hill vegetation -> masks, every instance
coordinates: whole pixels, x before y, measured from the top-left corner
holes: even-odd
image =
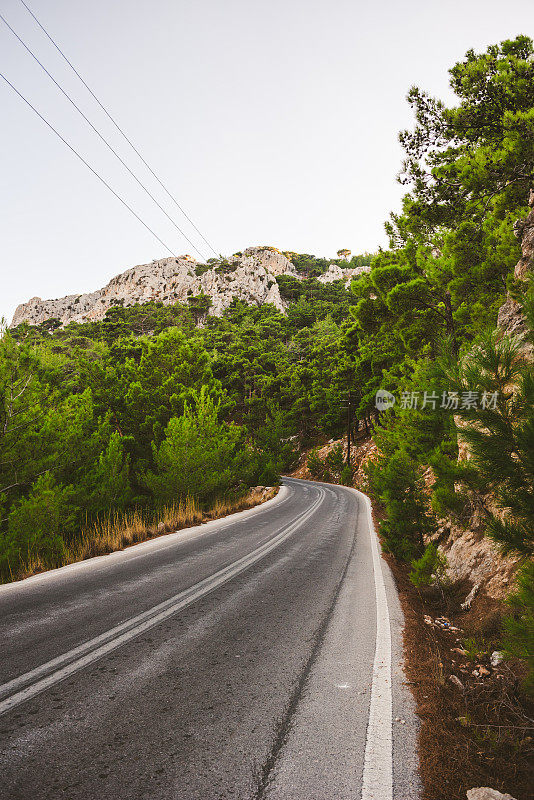
[[[23,570],[37,556],[48,567],[61,563],[66,549],[98,520],[133,509],[150,510],[191,499],[206,509],[222,498],[237,498],[251,485],[276,483],[281,472],[294,464],[299,444],[342,431],[344,419],[341,404],[344,391],[351,385],[351,373],[343,341],[342,327],[357,299],[340,283],[322,285],[313,279],[299,283],[286,316],[270,305],[248,306],[236,300],[222,317],[206,317],[208,297],[197,297],[170,306],[155,302],[129,307],[113,306],[102,321],[62,326],[53,318],[37,326],[21,325],[1,336],[0,347],[2,534],[0,550],[0,569],[5,580]]]
[[[338,259],[344,267],[372,266],[347,289],[342,280],[327,285],[317,280],[332,262],[311,255],[287,253],[299,277],[280,275],[277,281],[282,298],[289,304],[285,315],[271,305],[251,306],[235,299],[220,317],[206,316],[210,300],[204,294],[170,306],[159,302],[110,308],[102,321],[62,326],[57,319],[4,332],[0,341],[0,575],[6,580],[20,573],[36,554],[48,567],[62,563],[66,547],[98,521],[127,510],[148,511],[190,499],[206,508],[221,498],[238,497],[251,485],[275,483],[283,471],[291,469],[301,448],[341,435],[346,423],[346,400],[350,390],[355,426],[373,424],[380,455],[367,468],[371,489],[383,505],[382,536],[387,550],[410,562],[424,557],[424,534],[432,531],[438,514],[453,513],[462,518],[475,493],[492,486],[498,508],[487,512],[488,534],[526,561],[510,629],[510,644],[532,660],[532,558],[534,492],[532,367],[516,343],[490,335],[507,294],[531,307],[512,271],[522,252],[513,223],[527,213],[529,189],[534,185],[534,59],[531,39],[521,36],[478,53],[471,51],[449,71],[457,105],[449,107],[415,87],[407,95],[415,116],[414,129],[399,134],[406,156],[399,179],[408,188],[400,211],[386,224],[391,246],[375,254]],[[474,458],[466,465],[458,462],[458,423],[463,417]],[[389,390],[398,400],[391,410],[379,412],[374,405],[377,389]],[[422,494],[422,475],[430,466],[436,475],[431,509]],[[464,403],[468,392],[476,394],[477,404]],[[495,405],[481,404],[498,393]]]

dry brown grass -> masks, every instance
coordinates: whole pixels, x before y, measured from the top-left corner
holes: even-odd
[[[17,581],[46,570],[50,568],[41,559],[38,555],[33,555],[29,553],[22,567],[14,572],[12,570],[10,565],[9,570],[10,576],[9,580],[0,580],[0,583]]]
[[[100,520],[85,528],[72,544],[67,548],[65,557],[61,566],[124,549],[129,546],[171,532],[177,531],[205,521],[218,519],[233,513],[253,507],[275,496],[277,488],[256,487],[240,498],[232,500],[224,498],[217,500],[210,510],[202,510],[194,500],[190,499],[158,509],[157,515],[137,509],[127,512],[119,512]],[[27,560],[23,568],[16,574],[11,574],[11,580],[18,580],[49,569],[37,556]]]
[[[188,500],[182,503],[165,506],[159,512],[155,523],[152,515],[149,516],[139,509],[127,512],[118,512],[109,517],[98,521],[82,532],[67,552],[66,563],[71,563],[99,555],[107,554],[134,544],[202,521],[204,515],[193,500]]]

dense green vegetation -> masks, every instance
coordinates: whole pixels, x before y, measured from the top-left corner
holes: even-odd
[[[532,371],[513,342],[489,335],[508,290],[517,298],[523,290],[512,278],[520,249],[513,222],[527,213],[528,190],[534,185],[534,58],[531,40],[520,36],[477,54],[471,51],[449,72],[458,103],[450,108],[415,87],[407,97],[415,112],[415,128],[399,135],[406,154],[399,180],[408,188],[401,209],[386,225],[391,246],[374,255],[345,255],[336,262],[345,267],[371,266],[348,290],[341,281],[324,285],[317,280],[331,262],[311,255],[287,253],[300,277],[279,276],[279,289],[288,306],[286,315],[271,306],[251,307],[235,301],[222,317],[207,316],[211,300],[203,294],[169,307],[155,302],[129,308],[114,306],[100,322],[62,326],[54,319],[34,327],[23,325],[0,339],[0,574],[7,579],[38,553],[45,564],[61,563],[64,547],[94,520],[127,508],[152,508],[190,496],[206,506],[223,496],[235,496],[254,483],[271,483],[294,464],[299,450],[344,432],[348,391],[355,406],[355,427],[373,425],[379,455],[367,467],[371,491],[383,506],[382,536],[386,549],[413,564],[414,575],[426,576],[437,555],[424,549],[424,535],[433,531],[438,515],[451,514],[467,525],[472,501],[491,489],[504,515],[487,510],[487,532],[507,550],[531,559],[534,522]],[[532,570],[526,567],[510,625],[510,651],[532,652]],[[326,464],[309,457],[317,476],[351,480],[339,451]],[[468,464],[457,463],[458,438],[454,415],[464,418],[462,434],[475,455]],[[490,395],[500,393],[495,408],[462,406],[466,392]],[[398,400],[391,410],[378,414],[374,398],[379,387],[393,392]],[[432,502],[424,479],[430,468],[433,475]],[[216,269],[231,271],[232,261],[223,261]]]
[[[324,285],[312,279],[298,282],[286,316],[271,306],[252,307],[236,301],[221,318],[206,315],[211,299],[201,295],[169,307],[157,302],[134,307],[113,306],[101,322],[61,325],[53,318],[38,326],[22,325],[0,339],[0,490],[2,514],[0,572],[7,579],[37,558],[46,565],[60,564],[66,547],[99,519],[129,509],[153,509],[191,497],[206,508],[221,498],[236,498],[251,485],[276,483],[281,472],[293,467],[299,448],[321,437],[340,435],[344,425],[343,397],[354,380],[354,359],[347,350],[343,332],[356,298],[341,282]]]
[[[346,257],[342,257],[333,260],[331,259],[319,258],[313,255],[307,254],[300,254],[292,252],[285,252],[284,254],[292,263],[299,276],[305,278],[316,278],[325,273],[333,262],[344,268],[353,269],[359,267],[371,265],[374,255],[369,253],[361,254],[350,257],[350,251],[346,250],[340,250],[337,255],[346,254]]]
[[[383,414],[375,434],[380,455],[367,469],[372,490],[383,505],[385,519],[381,525],[385,547],[401,558],[412,561],[416,575],[433,560],[431,550],[425,555],[422,535],[436,529],[436,515],[453,515],[459,524],[467,526],[474,506],[486,521],[486,532],[507,552],[519,555],[525,564],[518,590],[512,598],[515,615],[509,622],[508,650],[529,659],[534,682],[533,578],[532,561],[534,538],[534,377],[532,361],[525,358],[525,342],[492,333],[506,290],[522,303],[533,332],[532,293],[513,280],[513,268],[521,253],[513,228],[514,220],[526,216],[528,195],[534,179],[534,59],[531,39],[519,37],[477,54],[471,51],[450,70],[451,84],[459,102],[451,109],[414,87],[407,96],[415,111],[416,127],[399,136],[407,154],[399,180],[408,187],[401,214],[393,215],[388,226],[392,247],[375,258],[371,273],[353,287],[362,300],[351,312],[354,316],[363,403],[369,404],[378,385],[391,390],[406,401]],[[457,461],[459,436],[473,455],[468,462]],[[430,470],[433,483],[431,508],[423,482]]]

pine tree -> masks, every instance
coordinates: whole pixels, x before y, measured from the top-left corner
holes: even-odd
[[[534,343],[534,284],[524,298],[524,311],[530,328],[523,338],[500,337],[496,334],[486,337],[465,360],[459,371],[460,389],[478,391],[482,396],[482,408],[462,409],[457,413],[466,421],[460,432],[471,453],[471,462],[476,474],[474,484],[492,492],[499,510],[495,513],[486,508],[487,534],[493,538],[505,553],[518,554],[524,559],[517,580],[517,589],[508,600],[514,612],[506,624],[507,635],[505,646],[509,654],[525,658],[529,667],[528,687],[534,692],[534,386],[534,367],[528,353],[529,345]]]

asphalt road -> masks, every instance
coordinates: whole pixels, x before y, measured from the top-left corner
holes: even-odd
[[[278,497],[258,508],[0,588],[0,797],[9,799],[128,800],[209,800],[267,798],[274,800],[410,800],[419,796],[415,750],[417,723],[401,667],[401,612],[388,568],[380,559],[365,497],[343,487],[286,479]]]

